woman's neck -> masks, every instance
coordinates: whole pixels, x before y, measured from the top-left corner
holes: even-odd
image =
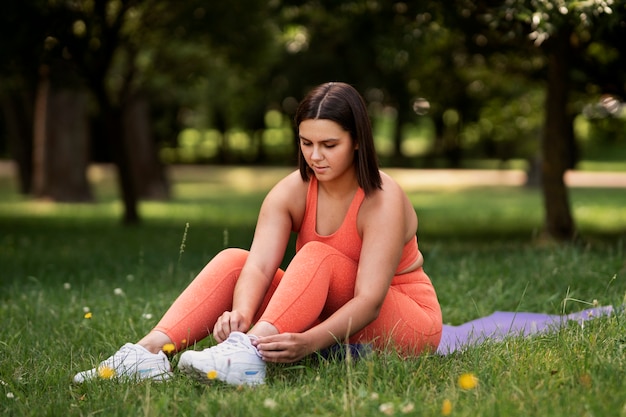
[[[335,199],[342,199],[348,196],[353,196],[356,191],[359,187],[355,171],[351,170],[345,172],[342,176],[326,181],[320,181],[318,178],[318,186],[328,197]]]

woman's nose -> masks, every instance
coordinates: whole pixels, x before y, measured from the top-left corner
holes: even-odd
[[[322,159],[322,155],[320,151],[320,148],[316,146],[314,146],[312,151],[311,158],[311,159],[316,160],[320,160]]]

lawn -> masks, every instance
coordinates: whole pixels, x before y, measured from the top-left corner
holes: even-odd
[[[430,355],[404,360],[390,352],[355,361],[309,359],[290,366],[269,366],[267,385],[253,389],[200,385],[180,375],[166,383],[119,384],[104,380],[76,386],[70,381],[74,373],[86,369],[151,329],[171,302],[215,253],[227,246],[248,247],[262,196],[283,171],[235,169],[213,172],[209,169],[177,172],[173,179],[173,201],[141,203],[143,224],[126,229],[119,224],[121,207],[109,178],[94,181],[97,204],[64,205],[30,201],[14,193],[12,182],[0,178],[0,409],[1,415],[212,416],[385,416],[517,416],[626,415],[626,351],[626,317],[619,307],[612,316],[568,325],[559,330],[529,338],[512,338],[496,343],[485,343],[448,356]],[[410,196],[420,219],[419,241],[426,260],[426,269],[438,292],[446,323],[455,325],[497,311],[527,311],[557,314],[580,311],[594,305],[622,305],[626,291],[626,194],[623,189],[571,189],[571,202],[581,238],[576,244],[558,245],[540,238],[542,213],[540,192],[520,187],[441,188],[411,189]],[[467,390],[458,385],[459,376],[469,373],[477,378],[477,385]],[[210,345],[206,339],[197,348]]]

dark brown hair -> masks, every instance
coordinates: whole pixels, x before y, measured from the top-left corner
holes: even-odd
[[[375,149],[371,124],[365,102],[356,89],[346,83],[330,82],[318,86],[309,92],[299,105],[295,115],[295,125],[298,130],[302,121],[312,119],[324,119],[333,121],[341,126],[345,131],[349,132],[353,142],[357,147],[354,160],[358,184],[364,191],[366,195],[377,189],[382,189],[382,183],[380,175],[377,155]],[[306,162],[299,146],[298,148],[299,171],[304,181],[308,181],[313,172]]]

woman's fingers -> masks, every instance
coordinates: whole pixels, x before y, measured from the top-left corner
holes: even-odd
[[[242,316],[236,311],[227,311],[222,314],[217,320],[214,326],[213,335],[217,342],[221,342],[227,339],[230,334],[235,331],[239,331],[244,332],[248,330],[248,329]]]
[[[265,361],[272,362],[289,363],[294,362],[303,358],[310,353],[308,346],[301,334],[291,333],[285,333],[261,338],[253,342],[254,344]]]

